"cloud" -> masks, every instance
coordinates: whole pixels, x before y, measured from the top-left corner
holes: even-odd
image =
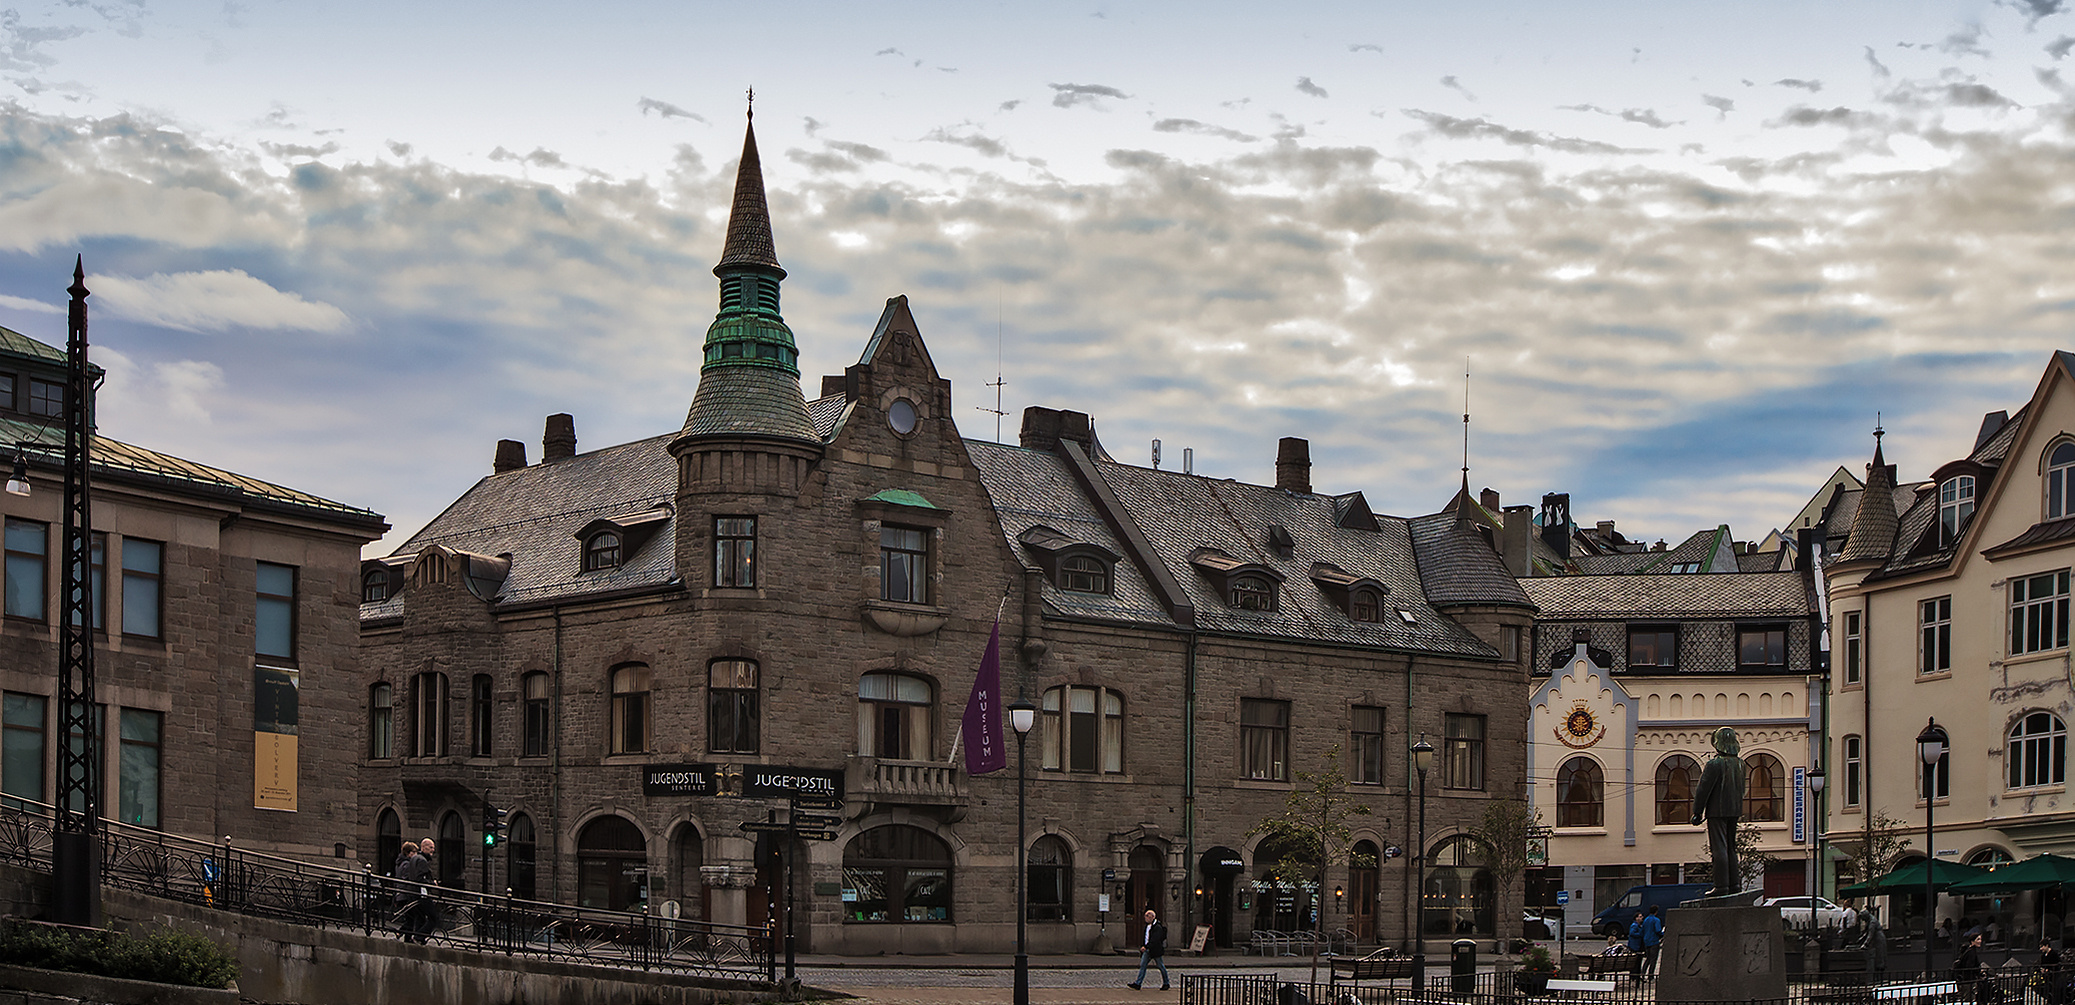
[[[2066,12],[2067,8],[2066,0],[1999,0],[2004,4],[2027,15],[2028,26],[2035,26],[2042,18]]]
[[[1727,113],[1735,110],[1735,101],[1728,98],[1703,94],[1702,99],[1703,103],[1718,110],[1718,117],[1726,118]]]
[[[408,157],[411,153],[413,149],[411,144],[393,141],[389,141],[385,145],[391,154],[398,157]]]
[[[1012,99],[1000,103],[997,110],[1001,112],[1008,112],[1013,111],[1023,103],[1021,99]]]
[[[556,152],[538,148],[529,153],[522,155],[514,153],[499,145],[488,156],[489,160],[499,162],[512,162],[538,167],[561,168],[570,166]]]
[[[78,26],[55,27],[25,25],[19,12],[12,8],[0,11],[0,70],[32,70],[48,67],[56,63],[54,58],[42,50],[49,43],[73,39],[85,34],[86,29]]]
[[[1887,78],[1891,76],[1891,72],[1888,67],[1879,60],[1872,47],[1867,46],[1863,47],[1864,58],[1875,77],[1880,78]]]
[[[1384,51],[1380,45],[1369,43],[1354,43],[1347,46],[1348,52],[1373,52],[1381,55]]]
[[[1259,137],[1223,127],[1207,124],[1193,119],[1179,118],[1169,118],[1155,121],[1152,128],[1158,132],[1202,134],[1244,142],[1256,142]]]
[[[1299,92],[1313,97],[1324,98],[1329,96],[1328,92],[1322,87],[1314,83],[1309,76],[1299,76],[1294,86]]]
[[[8,295],[0,295],[0,307],[28,312],[61,315],[67,313],[67,308],[58,304]]]
[[[1047,85],[1054,90],[1053,105],[1062,108],[1071,108],[1084,105],[1101,108],[1100,98],[1129,99],[1129,95],[1115,88],[1104,85],[1074,84],[1054,84]]]
[[[1818,80],[1790,78],[1785,78],[1774,81],[1774,85],[1805,90],[1812,93],[1822,91],[1824,84]]]
[[[1955,56],[1971,55],[1986,58],[1990,56],[1989,51],[1979,43],[1984,32],[1982,24],[1975,23],[1952,33],[1938,43],[1937,48],[1941,51]]]
[[[340,148],[339,144],[331,141],[320,146],[298,144],[280,144],[261,142],[257,146],[271,155],[283,159],[316,159],[336,153]]]
[[[2044,51],[2057,61],[2063,59],[2075,44],[2075,36],[2064,36],[2057,37],[2052,43],[2044,47]]]
[[[939,127],[923,137],[926,141],[937,142],[966,147],[989,157],[999,158],[1011,156],[1007,146],[1000,141],[974,132],[957,132]]]
[[[1668,128],[1676,124],[1664,120],[1652,109],[1626,109],[1616,112],[1589,104],[1558,106],[1562,110],[1583,111],[1618,118],[1624,121],[1645,125],[1658,129]]]
[[[708,122],[704,117],[668,102],[643,96],[637,101],[637,108],[643,117],[653,113],[664,119],[675,118],[684,118],[703,123]]]
[[[1502,126],[1482,118],[1467,119],[1414,109],[1403,109],[1403,114],[1425,123],[1434,134],[1457,139],[1489,139],[1512,145],[1526,147],[1542,147],[1568,153],[1610,154],[1641,152],[1605,143],[1561,136],[1549,133]]]
[[[192,332],[220,331],[232,327],[269,330],[297,330],[330,333],[343,331],[351,324],[345,312],[329,304],[309,301],[296,294],[282,291],[242,271],[209,271],[152,275],[140,279],[113,275],[96,276],[92,286],[96,300],[115,317]]]
[[[205,423],[211,421],[210,404],[222,398],[221,391],[225,384],[224,372],[220,366],[206,361],[184,360],[157,365],[152,369],[151,380],[155,383],[169,417],[186,421]]]
[[[1794,106],[1767,124],[1775,126],[1807,126],[1832,125],[1855,126],[1869,124],[1876,120],[1873,116],[1840,106],[1824,109],[1818,109],[1805,106]]]
[[[1439,82],[1442,86],[1456,91],[1472,102],[1478,101],[1477,96],[1469,91],[1465,86],[1461,84],[1456,76],[1451,75],[1441,77]]]

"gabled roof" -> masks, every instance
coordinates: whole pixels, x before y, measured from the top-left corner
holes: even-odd
[[[1538,606],[1543,620],[1626,618],[1699,619],[1806,616],[1814,607],[1806,580],[1797,571],[1706,575],[1676,574],[1586,575],[1524,579],[1520,585]]]

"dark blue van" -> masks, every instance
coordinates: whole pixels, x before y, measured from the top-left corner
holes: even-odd
[[[1700,898],[1711,888],[1708,883],[1634,885],[1614,904],[1595,915],[1592,922],[1592,931],[1597,934],[1626,938],[1631,923],[1638,912],[1647,913],[1650,907],[1657,906],[1661,917],[1683,902]]]

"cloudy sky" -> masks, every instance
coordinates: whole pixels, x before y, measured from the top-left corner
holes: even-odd
[[[495,439],[539,440],[545,414],[573,412],[582,450],[676,429],[692,396],[749,86],[808,389],[855,359],[886,297],[907,293],[970,437],[995,436],[991,382],[1000,368],[1006,437],[1029,403],[1091,411],[1112,454],[1140,464],[1157,436],[1172,467],[1193,446],[1199,474],[1269,481],[1277,436],[1310,437],[1321,491],[1365,490],[1379,509],[1408,516],[1438,509],[1459,479],[1465,366],[1471,375],[1472,480],[1520,503],[1569,490],[1578,514],[1654,540],[1725,521],[1750,538],[1785,522],[1835,465],[1864,465],[1877,411],[1906,478],[1965,452],[1982,411],[2021,405],[2054,348],[2075,348],[2075,21],[2067,0],[1758,2],[1222,3],[516,3],[41,0],[0,12],[0,323],[59,345],[72,255],[86,255],[106,434],[382,511],[404,537],[489,470]]]

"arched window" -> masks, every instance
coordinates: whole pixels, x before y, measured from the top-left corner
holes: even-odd
[[[1693,806],[1693,793],[1700,769],[1692,757],[1682,754],[1673,754],[1659,763],[1655,777],[1656,824],[1661,825],[1690,825]]]
[[[648,893],[645,838],[637,826],[623,817],[604,816],[587,823],[577,835],[578,906],[619,911],[645,912]]]
[[[412,756],[429,757],[445,756],[448,752],[448,692],[446,675],[435,671],[428,671],[413,675],[411,682]]]
[[[451,888],[460,888],[465,871],[467,848],[466,831],[460,814],[450,811],[441,817],[438,829],[436,847],[437,852],[436,875],[440,885]]]
[[[385,871],[384,875],[394,875],[396,866],[402,854],[402,827],[400,818],[393,809],[384,808],[378,815],[376,833],[375,866]]]
[[[1375,590],[1363,588],[1354,590],[1350,593],[1348,609],[1350,620],[1360,623],[1382,623],[1384,607],[1382,595]]]
[[[520,812],[511,816],[508,828],[508,848],[507,881],[515,898],[526,900],[537,900],[536,834],[535,827],[529,815]]]
[[[363,577],[363,603],[374,603],[386,600],[389,595],[389,572],[385,567],[368,570]]]
[[[842,896],[846,922],[947,922],[952,920],[952,859],[948,848],[941,839],[919,828],[903,825],[888,825],[867,830],[852,838],[844,851]]]
[[[649,748],[651,714],[650,709],[651,670],[647,665],[632,664],[613,669],[611,676],[611,731],[609,752],[615,754],[646,752]]]
[[[1070,592],[1107,595],[1111,593],[1110,569],[1108,564],[1098,558],[1088,555],[1072,555],[1062,559],[1060,563],[1060,589]]]
[[[1557,779],[1557,827],[1598,827],[1603,825],[1603,776],[1600,766],[1589,757],[1577,756],[1566,761],[1559,769]]]
[[[1241,610],[1272,611],[1277,610],[1275,585],[1265,577],[1253,575],[1244,575],[1233,578],[1230,585],[1230,606]]]
[[[1252,854],[1255,869],[1254,892],[1256,930],[1291,932],[1313,930],[1313,912],[1318,904],[1317,877],[1315,873],[1315,851],[1298,836],[1286,834],[1272,834],[1258,843]]]
[[[1496,902],[1495,885],[1484,848],[1476,839],[1467,835],[1456,835],[1435,846],[1424,884],[1426,903],[1426,934],[1430,936],[1449,935],[1475,936],[1496,934]]]
[[[865,674],[860,680],[859,691],[858,743],[860,754],[895,760],[929,760],[933,755],[932,729],[933,689],[929,681],[912,675],[890,672]]]
[[[1347,905],[1357,943],[1374,942],[1376,937],[1376,914],[1379,904],[1379,890],[1381,854],[1375,842],[1364,840],[1355,843],[1350,851]]]
[[[1042,769],[1095,773],[1117,773],[1122,771],[1123,698],[1114,690],[1073,686],[1049,688],[1043,695],[1040,741]]]
[[[2027,714],[2010,730],[2005,758],[2008,769],[2008,787],[2013,788],[2064,784],[2067,744],[2065,723],[2051,712],[2036,711]]]
[[[607,530],[595,533],[584,542],[583,567],[584,572],[616,568],[621,564],[622,538],[618,532]]]
[[[2053,448],[2048,458],[2046,476],[2046,518],[2055,519],[2075,514],[2075,483],[2071,483],[2071,472],[2075,472],[2075,441],[2063,441]]]
[[[1785,774],[1780,761],[1771,754],[1757,753],[1746,758],[1746,782],[1743,820],[1754,822],[1775,822],[1783,820]]]
[[[548,752],[549,722],[549,682],[548,673],[537,671],[526,674],[522,679],[523,705],[523,739],[522,756],[545,756]]]
[[[378,682],[370,688],[369,741],[368,756],[373,759],[387,759],[394,755],[394,698],[392,685],[386,682]]]
[[[1028,854],[1026,884],[1029,921],[1072,921],[1071,852],[1064,840],[1055,835],[1044,835],[1033,843]]]
[[[477,674],[472,677],[470,701],[470,755],[477,757],[488,757],[493,755],[493,678],[487,674]]]
[[[1941,545],[1947,545],[1955,541],[1974,513],[1976,481],[1973,475],[1958,475],[1946,480],[1939,488],[1939,514],[1941,533]]]

